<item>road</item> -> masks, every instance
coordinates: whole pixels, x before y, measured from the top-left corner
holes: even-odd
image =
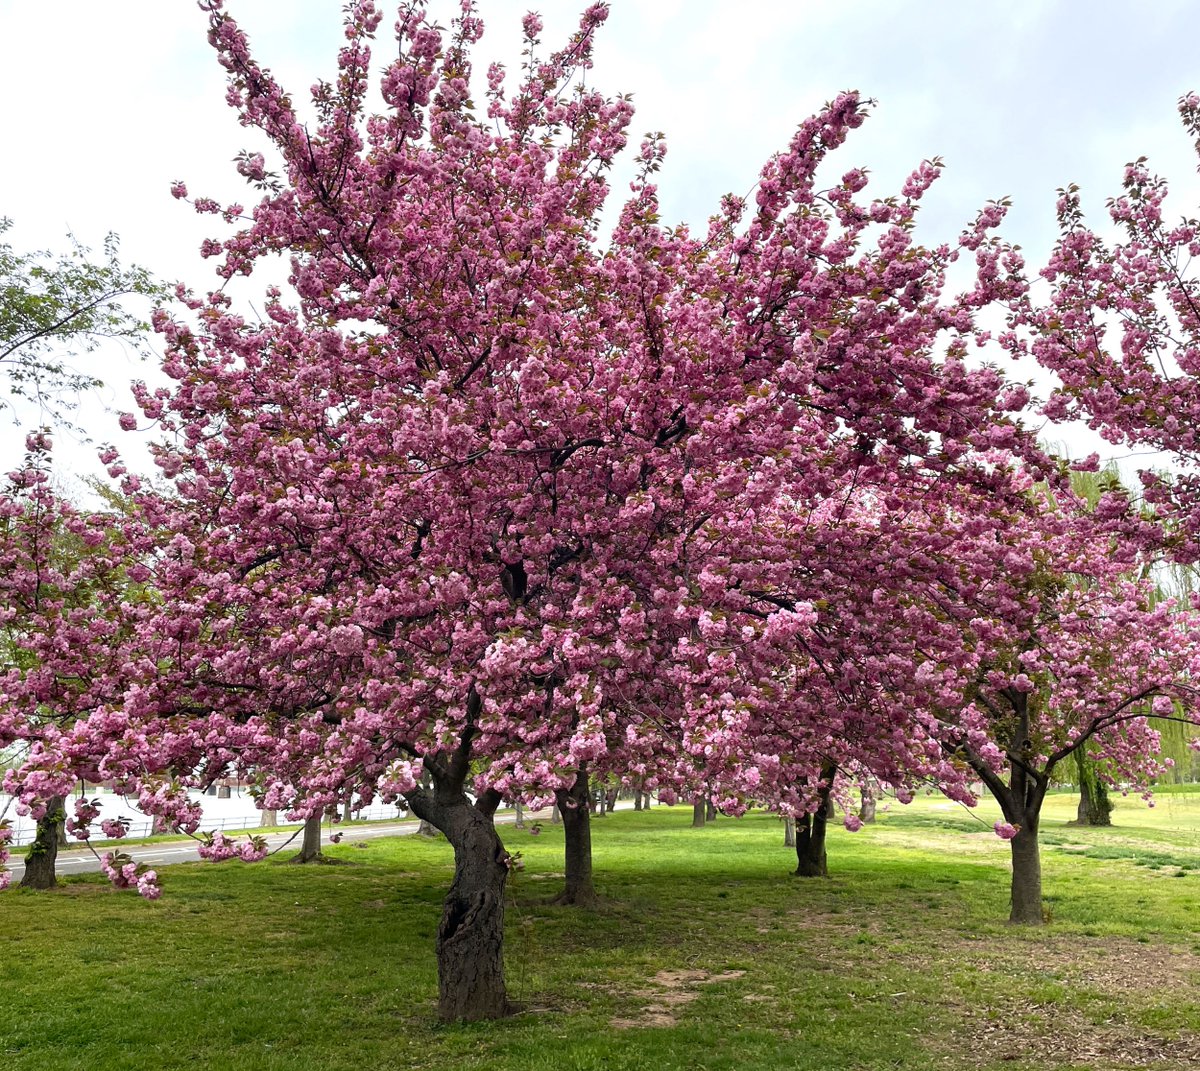
[[[131,844],[123,849],[134,861],[155,869],[168,865],[199,860],[198,842],[187,841],[166,841],[150,844]],[[395,822],[386,822],[338,827],[347,843],[377,838],[415,834],[419,825],[416,819]],[[56,869],[60,877],[89,872],[98,872],[101,868],[100,857],[114,848],[105,847],[94,853],[89,848],[61,850],[57,856]],[[272,852],[293,840],[295,850],[299,849],[301,827],[281,833],[266,834],[266,840]],[[7,865],[12,874],[12,886],[19,884],[24,872],[23,848],[15,848]],[[548,821],[551,813],[547,808],[534,814],[525,812],[528,820]],[[514,813],[505,811],[496,815],[496,823],[513,823]]]

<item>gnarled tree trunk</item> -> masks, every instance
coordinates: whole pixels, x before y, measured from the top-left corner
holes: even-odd
[[[562,815],[564,834],[565,888],[555,899],[554,903],[592,908],[599,901],[592,882],[592,857],[590,827],[590,813],[586,803],[589,797],[588,772],[581,768],[570,790],[559,789],[556,793],[557,805]]]
[[[270,827],[278,825],[278,813],[276,808],[263,808],[260,813],[260,822],[263,827]]]
[[[47,803],[46,812],[37,822],[35,837],[26,854],[24,874],[20,883],[21,887],[38,890],[52,889],[57,886],[56,861],[59,848],[59,833],[65,822],[65,797],[52,797]]]
[[[503,958],[504,896],[510,858],[497,833],[493,817],[501,797],[494,791],[485,792],[474,805],[463,792],[469,749],[465,744],[446,767],[439,764],[433,791],[418,789],[407,795],[411,810],[443,833],[455,850],[455,877],[444,902],[436,943],[439,983],[438,1016],[444,1021],[473,1021],[499,1018],[513,1011],[506,993]]]
[[[706,801],[701,797],[696,797],[694,803],[692,828],[700,828],[704,827],[706,820]]]

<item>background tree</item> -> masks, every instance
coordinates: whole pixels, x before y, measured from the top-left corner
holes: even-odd
[[[72,238],[70,252],[56,257],[46,251],[20,253],[7,241],[0,244],[0,375],[4,383],[0,406],[14,411],[18,400],[35,404],[42,421],[61,422],[81,393],[101,385],[94,370],[78,368],[78,355],[93,352],[103,340],[119,340],[140,354],[147,351],[148,322],[123,308],[119,300],[130,296],[161,302],[166,292],[143,267],[121,267],[117,236],[110,235],[105,239],[102,262],[90,260],[90,251]],[[0,217],[0,236],[12,227],[12,220]]]

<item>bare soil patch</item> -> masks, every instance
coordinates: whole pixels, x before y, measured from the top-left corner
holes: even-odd
[[[611,1026],[620,1029],[628,1029],[650,1027],[670,1027],[677,1023],[677,1010],[697,999],[701,995],[697,987],[735,980],[746,973],[742,970],[730,970],[714,974],[704,970],[661,970],[650,980],[655,988],[635,990],[632,995],[646,999],[645,1003],[636,1017],[616,1017],[611,1020]]]

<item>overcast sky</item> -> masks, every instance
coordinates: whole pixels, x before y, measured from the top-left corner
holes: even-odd
[[[864,164],[873,174],[872,190],[887,195],[921,159],[941,155],[947,167],[924,211],[923,237],[952,238],[985,200],[1008,194],[1015,202],[1004,232],[1038,264],[1054,239],[1055,188],[1079,182],[1091,215],[1101,217],[1104,198],[1118,190],[1123,163],[1141,154],[1172,179],[1178,213],[1194,209],[1200,197],[1194,152],[1174,112],[1178,96],[1200,85],[1200,4],[1183,0],[1133,3],[1110,0],[788,0],[613,0],[611,17],[601,33],[592,83],[610,92],[632,92],[638,109],[633,131],[664,130],[670,149],[660,182],[665,219],[702,223],[725,191],[748,192],[764,159],[785,145],[795,125],[840,89],[855,88],[879,101],[875,114],[838,154],[838,169]],[[192,0],[58,0],[52,5],[0,0],[0,213],[16,221],[8,237],[20,248],[63,248],[67,230],[96,247],[110,230],[121,235],[123,255],[168,278],[207,288],[214,276],[195,251],[215,225],[169,195],[170,181],[183,178],[193,193],[254,203],[230,161],[240,148],[260,148],[224,102],[224,77],[206,40],[204,15]],[[227,9],[248,30],[255,53],[299,99],[318,77],[332,76],[340,40],[341,0],[228,0]],[[520,15],[532,5],[514,0],[479,0],[488,30],[476,56],[479,72],[494,58],[519,66]],[[569,34],[584,0],[542,2],[547,48]],[[113,387],[109,402],[125,409],[123,383],[139,370],[110,352],[100,373]],[[96,439],[116,438],[114,419],[93,429]],[[446,22],[458,4],[433,0]]]

